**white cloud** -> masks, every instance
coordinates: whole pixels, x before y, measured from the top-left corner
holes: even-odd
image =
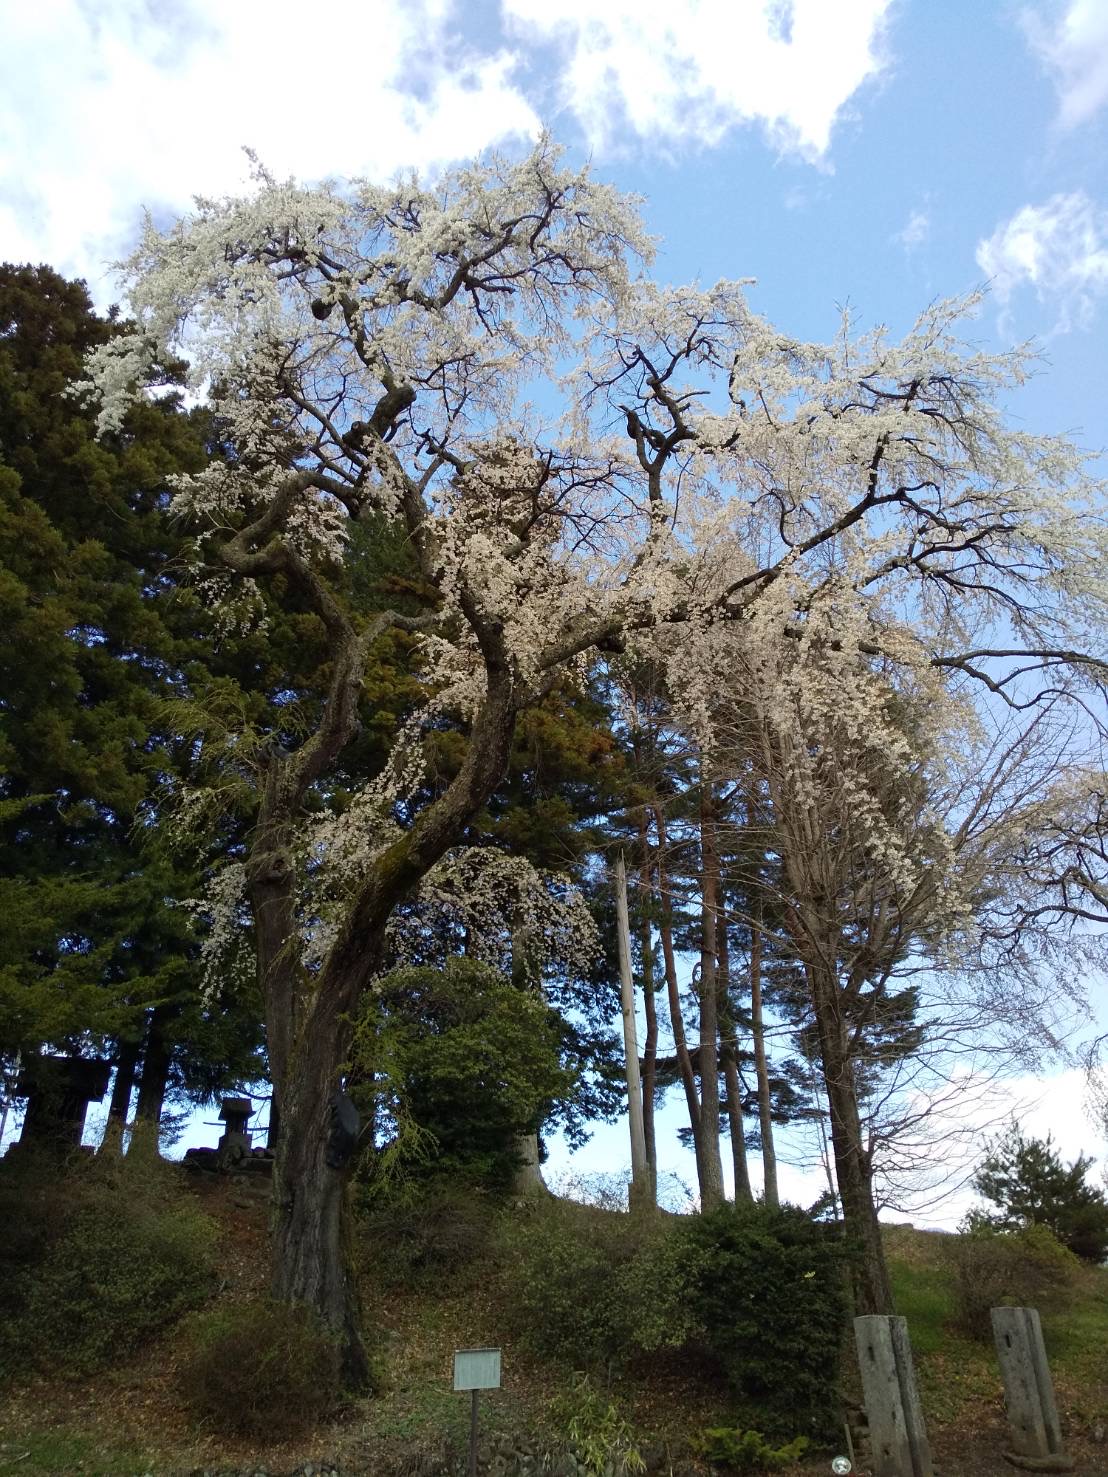
[[[931,226],[930,217],[926,211],[914,209],[902,229],[893,235],[892,240],[903,246],[906,251],[910,252],[929,238]]]
[[[649,143],[717,143],[733,126],[760,123],[776,147],[816,160],[826,152],[834,124],[856,89],[881,70],[879,47],[889,0],[747,0],[691,0],[679,7],[658,0],[558,0],[503,0],[504,10],[518,34],[556,43],[567,54],[562,80],[565,104],[576,114],[595,148],[604,146],[623,127]]]
[[[5,7],[0,70],[0,259],[47,261],[62,271],[87,275],[101,300],[110,295],[102,281],[105,262],[123,253],[136,233],[142,207],[179,214],[195,193],[216,194],[240,188],[246,176],[242,145],[253,147],[273,173],[312,177],[361,173],[385,178],[401,167],[429,168],[474,155],[489,144],[536,134],[539,120],[510,78],[515,58],[509,53],[482,54],[462,43],[451,28],[451,0],[350,0],[337,15],[285,0],[229,4],[224,0],[180,0],[168,6],[145,0],[37,0]]]
[[[1090,324],[1097,299],[1108,291],[1108,212],[1095,205],[1083,191],[1056,194],[1040,206],[1025,205],[977,246],[976,259],[1003,305],[1019,287],[1032,286],[1042,302],[1055,303],[1060,315],[1055,327],[1058,332]]]
[[[1092,117],[1108,100],[1108,4],[1103,0],[1073,0],[1062,9],[1056,10],[1053,22],[1047,20],[1040,11],[1024,10],[1021,15],[1023,27],[1032,45],[1054,78],[1060,101],[1059,121],[1064,128],[1074,127]]]

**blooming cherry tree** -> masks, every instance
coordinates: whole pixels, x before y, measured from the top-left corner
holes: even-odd
[[[844,329],[827,347],[794,342],[749,311],[741,284],[663,290],[637,275],[651,251],[634,203],[566,164],[545,138],[522,160],[491,159],[426,183],[286,185],[260,169],[248,199],[207,200],[166,233],[150,227],[123,271],[134,328],[91,355],[84,392],[98,397],[105,428],[158,369],[185,358],[194,390],[207,395],[230,454],[175,486],[176,510],[195,527],[202,575],[220,580],[220,591],[291,593],[326,626],[333,657],[320,721],[292,751],[253,746],[256,816],[242,878],[252,914],[280,1132],[274,1187],[274,1294],[313,1305],[342,1337],[351,1381],[367,1372],[342,1233],[347,1169],[327,1153],[328,1102],[346,1060],[356,1004],[385,959],[389,920],[401,899],[435,896],[435,872],[503,775],[516,717],[594,649],[615,650],[641,630],[677,629],[690,702],[711,689],[713,628],[741,621],[751,652],[783,642],[881,658],[1023,703],[1059,681],[1099,692],[1107,540],[1093,485],[1069,444],[1008,429],[995,399],[1025,371],[1020,355],[988,357],[960,347],[952,326],[966,303],[933,307],[901,344]],[[398,732],[390,761],[342,813],[317,826],[304,811],[307,797],[323,795],[355,731],[362,680],[375,640],[392,628],[419,639],[427,701]],[[425,613],[362,612],[348,594],[357,525],[380,518],[401,530],[428,595]],[[438,794],[419,789],[420,729],[445,715],[465,723],[465,748],[455,776]],[[329,871],[324,928],[305,957],[313,891]]]

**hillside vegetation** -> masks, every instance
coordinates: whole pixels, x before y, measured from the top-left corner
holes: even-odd
[[[712,1430],[760,1430],[783,1461],[807,1423],[810,1446],[798,1470],[823,1473],[846,1440],[819,1408],[818,1369],[805,1363],[829,1336],[844,1409],[855,1413],[857,1396],[844,1320],[829,1331],[816,1326],[841,1297],[843,1280],[815,1237],[792,1265],[756,1225],[762,1255],[780,1258],[765,1274],[778,1308],[791,1282],[812,1288],[810,1320],[798,1305],[773,1333],[743,1309],[762,1294],[743,1290],[745,1241],[714,1219],[661,1216],[640,1227],[625,1214],[557,1199],[490,1205],[478,1194],[439,1189],[384,1214],[362,1206],[357,1245],[367,1326],[373,1332],[376,1393],[338,1405],[333,1371],[313,1363],[311,1329],[291,1338],[293,1368],[265,1363],[280,1341],[264,1311],[267,1186],[250,1178],[196,1177],[168,1167],[128,1168],[125,1162],[60,1179],[4,1164],[0,1190],[5,1215],[19,1199],[28,1233],[54,1226],[39,1243],[8,1234],[4,1247],[4,1392],[0,1406],[0,1472],[115,1474],[338,1472],[413,1477],[463,1470],[470,1401],[451,1390],[451,1352],[462,1346],[501,1346],[504,1388],[481,1399],[483,1451],[489,1471],[539,1470],[544,1456],[561,1459],[565,1472],[610,1471],[647,1471],[707,1474]],[[888,1227],[886,1237],[899,1310],[908,1318],[932,1440],[943,1477],[1000,1472],[1004,1429],[1000,1381],[990,1344],[963,1329],[959,1266],[966,1238]],[[1062,1284],[1042,1284],[1044,1327],[1064,1426],[1081,1473],[1108,1471],[1108,1448],[1096,1439],[1108,1419],[1108,1271],[1077,1267]],[[202,1386],[203,1350],[213,1327],[240,1329],[243,1345],[214,1366],[215,1397]],[[709,1266],[719,1299],[707,1304],[695,1266]],[[752,1393],[765,1378],[763,1405]]]

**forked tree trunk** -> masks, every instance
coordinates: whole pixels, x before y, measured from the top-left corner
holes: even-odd
[[[838,981],[825,969],[807,968],[820,1043],[824,1081],[830,1109],[832,1146],[844,1227],[851,1256],[851,1269],[856,1315],[891,1315],[895,1310],[872,1185],[872,1160],[864,1145],[849,1039],[849,1028],[841,1013]]]

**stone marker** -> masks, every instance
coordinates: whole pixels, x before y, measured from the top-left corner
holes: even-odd
[[[906,1321],[901,1316],[867,1315],[853,1319],[869,1433],[874,1477],[934,1477],[930,1449],[916,1384]]]
[[[38,1147],[57,1154],[80,1148],[87,1109],[90,1102],[102,1099],[106,1091],[111,1070],[110,1061],[91,1058],[40,1056],[27,1059],[20,1072],[14,1094],[28,1099],[19,1145],[20,1151]]]
[[[1013,1450],[1005,1455],[1009,1461],[1028,1470],[1065,1472],[1073,1469],[1073,1463],[1066,1457],[1038,1311],[1032,1308],[1001,1307],[990,1310],[994,1336],[1004,1387],[1006,1408]]]

